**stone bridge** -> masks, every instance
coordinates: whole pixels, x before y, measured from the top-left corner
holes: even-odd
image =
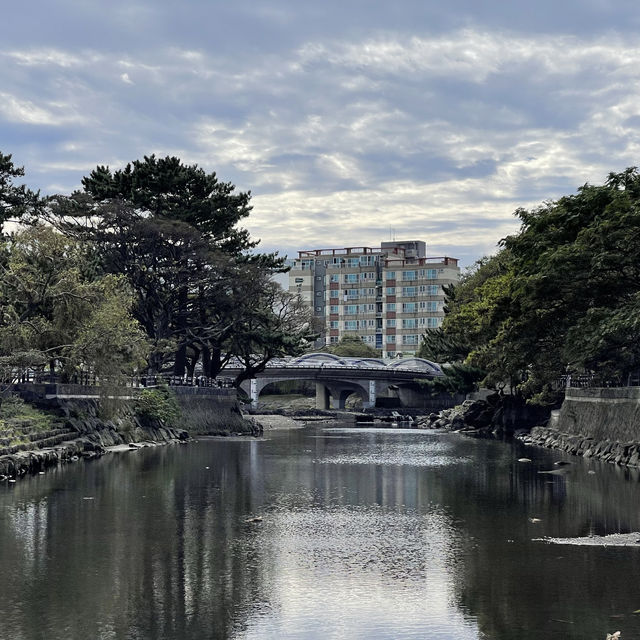
[[[266,370],[258,374],[253,379],[245,381],[241,386],[250,397],[253,407],[257,406],[260,394],[267,385],[275,382],[295,380],[307,380],[314,381],[316,385],[316,408],[321,409],[344,409],[346,400],[351,394],[356,393],[362,398],[364,408],[374,407],[378,396],[387,392],[391,386],[398,394],[401,406],[416,406],[409,400],[418,380],[425,380],[444,375],[438,364],[419,358],[410,358],[388,361],[376,358],[363,358],[341,357],[327,353],[313,353],[290,359],[281,359],[270,362]],[[236,369],[228,365],[224,373],[234,374]]]

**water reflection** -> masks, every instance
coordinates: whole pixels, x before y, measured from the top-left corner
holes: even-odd
[[[552,468],[556,454],[451,435],[394,431],[300,430],[273,434],[271,441],[203,441],[180,447],[151,449],[58,469],[0,490],[0,639],[139,638],[443,638],[470,639],[599,638],[615,628],[623,630],[623,638],[640,636],[640,620],[631,613],[640,606],[640,594],[631,578],[638,567],[640,549],[567,548],[535,542],[531,538],[640,531],[638,477],[602,464],[576,461],[563,476],[538,473]],[[523,454],[533,459],[532,463],[518,463]]]

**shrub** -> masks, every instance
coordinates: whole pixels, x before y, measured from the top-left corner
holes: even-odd
[[[165,386],[153,389],[144,389],[140,394],[136,402],[136,412],[138,416],[144,420],[155,421],[160,421],[166,426],[177,427],[181,417],[181,411],[180,406],[173,392]]]

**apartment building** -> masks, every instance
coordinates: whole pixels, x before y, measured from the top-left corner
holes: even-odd
[[[360,247],[309,250],[298,251],[298,257],[292,261],[289,276],[289,291],[300,294],[313,309],[316,317],[322,318],[325,329],[323,340],[326,344],[337,343],[344,334],[358,334],[366,343],[380,351],[383,357],[390,358],[412,356],[417,351],[423,330],[440,326],[444,315],[444,297],[442,286],[458,282],[459,276],[458,259],[447,257],[426,257],[426,242],[413,240],[402,242],[382,242],[380,248]]]

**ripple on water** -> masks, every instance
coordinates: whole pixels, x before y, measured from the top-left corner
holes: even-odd
[[[246,612],[247,626],[234,637],[243,638],[435,638],[474,639],[478,637],[475,621],[464,617],[454,605],[455,561],[459,537],[448,515],[434,506],[428,513],[403,513],[377,506],[351,507],[342,506],[310,508],[304,511],[273,511],[265,517],[260,535],[247,541],[243,554],[261,554],[270,560],[259,564],[265,569],[261,580],[269,592],[269,607],[251,603]]]
[[[397,442],[363,443],[362,447],[355,452],[351,447],[348,452],[343,453],[339,451],[316,458],[315,462],[322,464],[379,465],[413,466],[418,467],[439,467],[471,462],[468,458],[450,455],[452,451],[451,445],[441,440],[430,440],[418,443],[412,442],[411,447],[407,447],[406,443],[401,441]]]

